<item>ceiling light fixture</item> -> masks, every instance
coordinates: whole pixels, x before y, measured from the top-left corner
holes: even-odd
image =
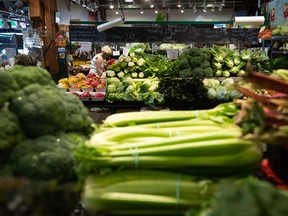
[[[10,25],[9,27],[8,23],[6,19],[3,19],[3,22],[1,28],[4,29],[10,29]]]
[[[213,3],[212,6],[211,11],[214,12],[215,12],[215,3]]]
[[[82,7],[86,7],[86,5],[85,0],[83,0],[82,5]]]
[[[182,6],[180,12],[183,13],[184,13],[184,6]]]
[[[222,0],[222,1],[221,5],[224,6],[225,6],[225,0]]]
[[[157,14],[158,14],[158,11],[156,7],[154,12]]]
[[[119,14],[118,10],[116,10],[115,13],[117,16]]]
[[[166,6],[166,0],[164,0],[162,6],[162,8],[165,8]]]
[[[144,14],[143,8],[141,8],[140,13],[143,14]]]
[[[150,8],[154,8],[154,1],[152,4],[152,0],[150,0]]]
[[[15,28],[15,30],[21,30],[22,28],[19,21],[17,21]]]
[[[189,8],[192,8],[193,6],[194,5],[190,2],[192,1],[189,1]]]
[[[109,8],[112,9],[114,9],[114,5],[110,4]]]
[[[207,12],[207,9],[206,0],[204,0],[204,3],[203,12]]]
[[[193,11],[194,13],[197,12],[196,2],[193,7]]]
[[[218,8],[218,11],[222,11],[223,7],[221,3]]]
[[[177,5],[178,8],[181,8],[182,4],[181,6],[181,1],[179,0],[178,4]]]
[[[121,0],[118,0],[118,2],[120,5],[121,13],[122,13],[121,17],[104,23],[97,26],[97,30],[100,32],[103,32],[104,31],[120,25],[124,24],[125,20],[125,16],[123,10],[123,8],[121,4]]]

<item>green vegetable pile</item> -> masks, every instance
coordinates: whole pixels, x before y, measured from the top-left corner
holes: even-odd
[[[89,142],[84,143],[82,147],[78,148],[75,155],[78,163],[78,171],[79,179],[83,180],[84,188],[82,195],[82,201],[88,210],[118,214],[133,215],[137,214],[164,215],[172,215],[176,210],[176,215],[183,215],[188,209],[193,208],[199,209],[211,199],[217,187],[217,179],[233,175],[242,176],[249,174],[255,170],[262,158],[262,152],[258,144],[240,139],[241,129],[232,123],[232,117],[239,111],[233,103],[224,103],[212,109],[196,111],[161,111],[121,113],[110,115],[105,119],[100,131],[92,136]],[[200,176],[196,179],[192,174]]]
[[[203,100],[207,98],[207,90],[204,86],[202,80],[202,78],[194,77],[196,78],[171,78],[161,79],[159,83],[159,89],[158,91],[164,95],[165,95],[165,99],[173,101],[199,101]]]
[[[1,158],[0,173],[3,175],[21,176],[39,180],[55,180],[61,182],[73,181],[77,180],[75,173],[75,160],[73,155],[73,151],[78,145],[86,140],[89,135],[94,131],[93,122],[89,112],[83,104],[76,96],[65,94],[59,90],[48,72],[41,68],[30,66],[14,66],[11,70],[0,72],[0,84],[2,91],[0,91],[0,152]]]
[[[281,57],[276,57],[271,60],[271,68],[272,70],[283,69],[288,69],[288,58],[285,56],[279,56]]]
[[[278,25],[277,28],[272,31],[272,36],[284,36],[288,35],[288,25],[287,23],[284,25]]]
[[[146,77],[142,70],[144,70],[143,65],[145,62],[144,58],[138,57],[134,54],[136,53],[130,53],[129,56],[120,55],[118,62],[109,66],[108,65],[108,70],[106,71],[106,75],[109,77],[116,77],[121,78],[125,77],[142,78]]]
[[[164,95],[158,92],[158,86],[159,82],[158,79],[151,78],[141,79],[133,79],[130,77],[123,77],[121,80],[115,77],[107,78],[107,87],[106,94],[107,92],[106,98],[109,102],[118,101],[144,101],[144,103],[151,106],[155,106],[157,104],[162,103],[164,99]]]
[[[208,89],[207,94],[208,99],[212,100],[227,101],[235,99],[238,99],[242,97],[242,94],[238,91],[236,90],[234,85],[235,83],[234,79],[230,77],[228,78],[226,78],[222,81],[220,81],[216,79],[207,78],[203,80],[204,87]]]
[[[200,48],[195,47],[187,49],[179,56],[179,77],[184,77],[182,78],[189,77],[212,77],[214,76],[214,72],[211,66],[211,53],[209,48]]]
[[[270,216],[286,216],[288,213],[287,200],[288,202],[288,195],[287,191],[282,190],[278,190],[275,186],[268,182],[262,181],[252,177],[247,179],[229,180],[221,181],[212,200],[211,205],[205,208],[199,213],[195,214],[195,211],[191,211],[186,214],[186,216],[229,216],[233,215],[238,216],[263,216],[261,215]]]
[[[215,76],[217,77],[221,77],[240,76],[245,75],[244,65],[245,66],[247,62],[247,61],[251,59],[253,54],[253,52],[249,50],[243,50],[239,51],[234,49],[232,50],[228,49],[228,47],[215,45],[212,49],[211,47],[211,53],[213,54],[212,63],[215,72]]]

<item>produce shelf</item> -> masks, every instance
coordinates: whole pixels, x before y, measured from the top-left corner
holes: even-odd
[[[213,108],[221,103],[223,103],[223,101],[210,100],[202,101],[190,101],[172,100],[166,99],[164,103],[158,104],[157,104],[153,107],[168,107],[172,110],[185,110],[208,109]],[[142,101],[116,101],[112,102],[104,101],[82,101],[84,105],[88,108],[94,108],[92,107],[103,108],[109,108],[111,113],[112,114],[117,112],[117,109],[137,109],[140,111],[141,108],[146,107],[152,107],[148,105],[147,105]]]

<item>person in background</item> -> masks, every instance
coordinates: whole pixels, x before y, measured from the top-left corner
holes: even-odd
[[[104,68],[105,70],[105,60],[108,56],[112,55],[112,49],[107,45],[106,45],[101,49],[101,53],[96,54],[91,61],[91,64],[89,74],[92,73],[93,73],[101,77],[105,77]]]

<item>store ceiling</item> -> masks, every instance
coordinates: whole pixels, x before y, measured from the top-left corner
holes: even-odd
[[[29,9],[28,8],[28,4],[25,2],[27,1],[15,0],[0,0],[0,17],[6,18],[10,18],[16,20],[22,20],[24,21],[29,19],[28,13]]]
[[[185,9],[189,9],[189,8],[193,9],[193,7],[200,8],[204,8],[204,5],[206,5],[208,9],[212,9],[214,6],[215,10],[216,10],[222,7],[225,8],[231,8],[237,10],[237,11],[242,10],[252,9],[257,10],[258,6],[258,0],[203,0],[121,0],[122,6],[125,9],[137,9],[141,8],[146,9],[151,9],[151,5],[153,5],[159,9],[166,9],[164,8],[176,9],[180,7],[184,7]],[[110,5],[112,5],[116,8],[119,7],[119,0],[99,0],[99,7],[105,7],[106,9],[110,9]]]

